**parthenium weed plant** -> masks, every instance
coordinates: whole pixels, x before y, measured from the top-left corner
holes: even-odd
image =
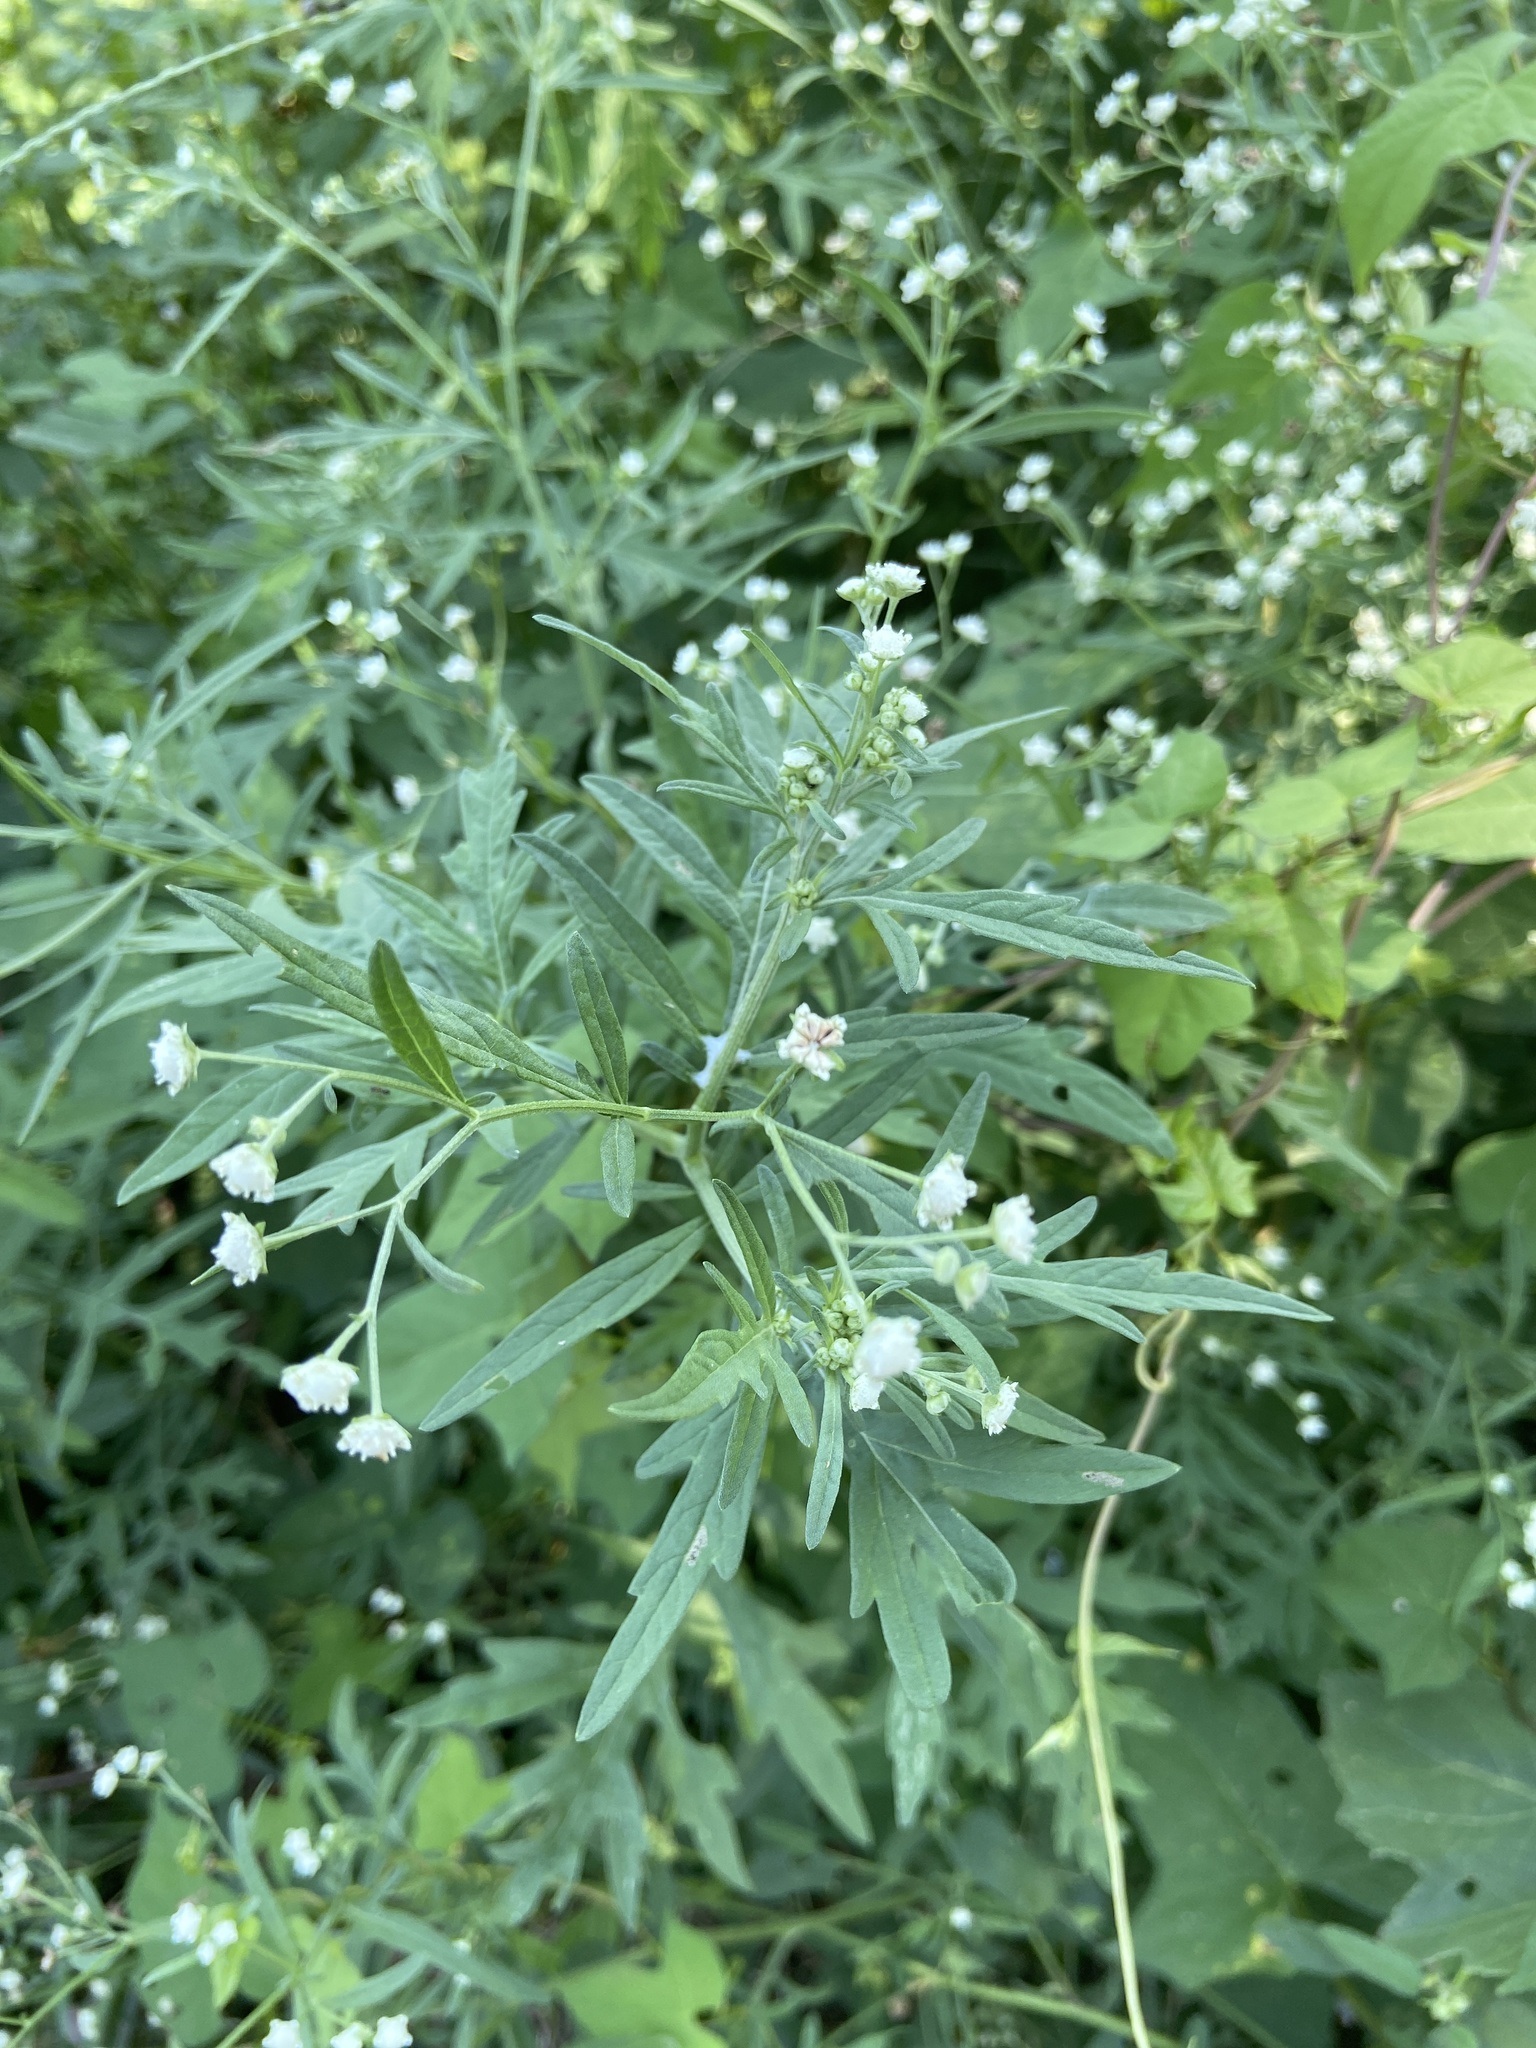
[[[1515,2048],[1536,2039],[1530,1270],[1536,1235],[1529,1043],[1536,894],[1536,307],[1528,280],[1536,119],[1527,22],[1497,6],[894,3],[888,14],[765,0],[124,9],[68,1],[11,10],[5,90],[0,648],[7,873],[0,885],[0,1399],[6,1419],[0,2025],[19,2039],[352,2048],[672,2039],[681,2048],[1001,2048],[1009,2042]]]

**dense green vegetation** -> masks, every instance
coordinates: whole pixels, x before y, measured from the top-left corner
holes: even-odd
[[[348,0],[340,6],[4,0],[0,145],[0,1416],[0,2026],[12,2040],[325,2048],[671,2042],[679,2048],[1534,2047],[1536,2032],[1536,1351],[1536,1058],[1536,16],[1446,0],[895,1],[881,16],[831,0]]]

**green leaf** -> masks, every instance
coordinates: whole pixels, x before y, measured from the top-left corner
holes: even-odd
[[[721,2037],[700,2024],[696,2015],[714,2012],[725,2001],[727,1978],[721,1954],[707,1935],[676,1919],[669,1919],[662,1932],[661,1954],[656,1966],[642,1966],[628,1957],[604,1961],[560,1976],[553,1986],[586,2035],[599,2039],[649,2039],[673,2042],[677,2048],[720,2048]]]
[[[629,1419],[674,1421],[705,1415],[734,1400],[744,1383],[765,1398],[768,1388],[762,1376],[762,1358],[766,1337],[761,1327],[731,1331],[706,1330],[693,1341],[681,1363],[664,1384],[649,1394],[611,1403],[611,1412]]]
[[[632,1125],[626,1119],[612,1118],[605,1122],[600,1143],[600,1160],[604,1192],[609,1205],[618,1216],[626,1218],[632,1213],[635,1198],[636,1144]]]
[[[697,1033],[705,1029],[697,1000],[672,956],[585,861],[556,841],[535,835],[523,842],[548,873],[560,883],[578,916],[585,921],[596,943],[631,986]]]
[[[1504,1975],[1522,1962],[1536,1925],[1536,1734],[1515,1716],[1495,1679],[1476,1673],[1454,1686],[1387,1698],[1380,1677],[1336,1671],[1323,1679],[1324,1753],[1344,1796],[1339,1818],[1371,1851],[1405,1860],[1419,1875],[1379,1930],[1381,1937],[1421,1960],[1456,1953],[1468,1969]]]
[[[737,1389],[730,1433],[719,1486],[719,1503],[727,1509],[744,1491],[749,1497],[758,1477],[766,1436],[768,1405],[750,1386],[744,1384]]]
[[[1123,969],[1099,967],[1095,975],[1112,1015],[1115,1057],[1126,1071],[1144,1082],[1154,1074],[1167,1080],[1186,1072],[1213,1033],[1239,1029],[1254,1012],[1251,988],[1200,980],[1157,977]]]
[[[728,1580],[738,1568],[752,1508],[753,1488],[743,1485],[728,1505],[719,1498],[732,1431],[732,1419],[722,1415],[711,1421],[661,1528],[629,1588],[636,1602],[610,1643],[586,1699],[577,1728],[577,1740],[586,1741],[608,1726],[631,1698],[666,1647],[695,1594],[711,1571]],[[755,1414],[756,1455],[760,1458],[769,1416],[768,1403],[759,1402]],[[751,1444],[746,1445],[744,1462],[750,1462]]]
[[[1525,647],[1492,631],[1474,628],[1445,645],[1420,654],[1399,669],[1394,680],[1403,690],[1458,714],[1485,713],[1502,718],[1514,717],[1536,703],[1536,661]]]
[[[807,1548],[817,1548],[825,1534],[840,1491],[844,1462],[844,1425],[841,1383],[829,1377],[824,1377],[816,1450],[807,1501],[805,1534]]]
[[[370,956],[368,978],[370,994],[380,1024],[394,1051],[408,1068],[439,1093],[460,1103],[464,1100],[443,1045],[409,985],[398,958],[385,940],[377,941]]]
[[[1451,1173],[1458,1209],[1469,1224],[1482,1231],[1499,1227],[1527,1190],[1536,1189],[1536,1126],[1520,1130],[1498,1132],[1473,1142],[1458,1154]]]
[[[1188,1990],[1252,1967],[1252,1939],[1261,1916],[1286,1911],[1300,1886],[1377,1912],[1391,1897],[1391,1876],[1365,1857],[1334,1820],[1335,1793],[1320,1751],[1279,1689],[1250,1679],[1153,1665],[1139,1681],[1168,1716],[1168,1731],[1156,1737],[1132,1733],[1123,1738],[1128,1761],[1145,1788],[1134,1804],[1136,1822],[1157,1873],[1137,1912],[1134,1929],[1139,1953]]]
[[[1356,282],[1363,287],[1380,255],[1411,228],[1428,199],[1439,171],[1448,163],[1536,137],[1536,77],[1528,70],[1504,76],[1524,36],[1511,31],[1488,36],[1460,51],[1406,91],[1394,107],[1364,131],[1348,159],[1340,211]]]
[[[705,1225],[696,1222],[681,1226],[596,1267],[530,1314],[435,1403],[419,1427],[435,1431],[475,1410],[505,1388],[519,1384],[557,1354],[635,1312],[664,1288],[682,1269],[704,1241]]]
[[[1393,1515],[1390,1519],[1360,1523],[1344,1532],[1319,1572],[1318,1592],[1346,1629],[1382,1663],[1388,1696],[1452,1684],[1471,1668],[1476,1653],[1461,1624],[1466,1584],[1487,1547],[1486,1538],[1474,1523],[1454,1515],[1415,1516]]]
[[[567,964],[571,985],[583,1027],[609,1091],[616,1101],[627,1101],[629,1089],[628,1059],[621,1026],[597,960],[579,933],[573,933],[567,943]]]
[[[716,1195],[734,1234],[742,1265],[749,1277],[762,1315],[770,1319],[775,1312],[777,1301],[771,1260],[759,1232],[739,1196],[723,1181],[716,1179],[713,1184]]]
[[[380,1906],[363,1906],[350,1909],[349,1922],[357,1931],[405,1955],[423,1959],[449,1981],[461,1976],[506,2006],[521,2006],[537,2000],[541,1987],[472,1949],[462,1947],[416,1916]]]
[[[204,1164],[245,1132],[252,1118],[273,1116],[294,1099],[300,1085],[298,1077],[284,1075],[274,1079],[269,1069],[241,1067],[225,1085],[193,1107],[153,1152],[125,1178],[116,1198],[121,1205]]]
[[[1467,795],[1405,815],[1398,835],[1398,847],[1401,852],[1476,865],[1502,864],[1517,859],[1536,859],[1536,759],[1527,759]]]
[[[911,1496],[895,1483],[888,1471],[861,1446],[850,1460],[849,1526],[851,1578],[850,1614],[856,1619],[877,1604],[882,1632],[897,1681],[910,1700],[919,1707],[937,1707],[948,1697],[951,1680],[950,1664],[934,1596],[920,1578],[916,1558],[918,1539]]]
[[[628,784],[608,776],[586,775],[581,783],[603,806],[663,874],[714,922],[732,934],[741,930],[740,892],[696,833],[664,805]]]
[[[0,1207],[17,1210],[46,1226],[76,1228],[85,1220],[86,1208],[77,1195],[40,1164],[0,1147]]]
[[[595,1671],[599,1654],[593,1645],[555,1638],[493,1639],[482,1640],[479,1651],[493,1666],[492,1671],[463,1673],[393,1716],[399,1726],[422,1732],[454,1727],[491,1728],[503,1726],[569,1701],[583,1692]]]
[[[921,965],[915,944],[904,925],[878,906],[869,903],[866,907],[870,919],[885,946],[896,972],[899,985],[908,994],[918,988],[921,976]]]
[[[1179,1468],[1165,1459],[1103,1445],[1033,1445],[1011,1430],[994,1437],[972,1432],[955,1440],[954,1456],[945,1457],[902,1417],[880,1413],[866,1420],[860,1434],[879,1442],[884,1451],[922,1463],[929,1484],[986,1494],[995,1498],[1046,1504],[1079,1503],[1155,1486],[1174,1476]]]
[[[1298,876],[1284,889],[1269,874],[1251,873],[1239,877],[1227,890],[1237,928],[1248,946],[1266,990],[1316,1015],[1333,1021],[1342,1016],[1348,1000],[1340,899]]]
[[[884,888],[856,900],[864,908],[876,905],[897,915],[928,923],[943,917],[982,937],[1053,957],[1141,968],[1171,974],[1209,976],[1239,982],[1246,980],[1237,970],[1187,952],[1161,956],[1134,934],[1106,920],[1081,916],[1056,898],[1006,890],[907,895]]]

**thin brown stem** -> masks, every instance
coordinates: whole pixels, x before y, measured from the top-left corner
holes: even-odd
[[[1240,1136],[1267,1101],[1280,1089],[1294,1064],[1311,1041],[1316,1029],[1315,1019],[1307,1018],[1289,1042],[1283,1047],[1259,1082],[1228,1119],[1227,1134],[1230,1140]]]
[[[1522,859],[1506,866],[1468,892],[1427,926],[1429,936],[1436,937],[1488,899],[1516,881],[1536,873],[1536,860]]]
[[[1495,217],[1484,267],[1478,283],[1476,296],[1479,301],[1485,300],[1490,294],[1496,281],[1504,244],[1511,226],[1514,203],[1521,184],[1536,161],[1536,148],[1526,152],[1514,165],[1505,182]]]
[[[1350,906],[1343,929],[1343,945],[1346,955],[1354,943],[1378,881],[1395,849],[1402,818],[1401,795],[1399,790],[1391,799],[1368,874],[1366,887]]]
[[[1464,596],[1453,617],[1446,637],[1451,640],[1460,632],[1479,591],[1489,575],[1507,534],[1515,512],[1536,487],[1536,474],[1532,474],[1511,498],[1503,510],[1480,554],[1469,579]]]
[[[1410,931],[1419,932],[1429,926],[1444,901],[1464,871],[1464,864],[1457,863],[1450,867],[1432,884],[1408,918],[1407,927]]]

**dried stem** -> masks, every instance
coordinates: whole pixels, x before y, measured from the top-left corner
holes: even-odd
[[[1536,148],[1527,151],[1512,168],[1504,185],[1495,217],[1484,267],[1475,294],[1480,302],[1490,295],[1496,281],[1504,244],[1511,226],[1514,203],[1521,184],[1536,161]]]
[[[1536,873],[1536,860],[1523,859],[1511,863],[1470,890],[1453,905],[1427,925],[1428,935],[1437,936],[1487,900],[1514,882]]]
[[[1432,884],[1409,917],[1407,927],[1410,931],[1421,932],[1429,926],[1444,900],[1464,871],[1464,864],[1457,863],[1451,866]]]
[[[1280,1089],[1292,1067],[1310,1042],[1316,1030],[1315,1020],[1309,1017],[1302,1024],[1293,1037],[1279,1053],[1259,1082],[1228,1119],[1227,1134],[1230,1140],[1239,1137],[1267,1101]]]

